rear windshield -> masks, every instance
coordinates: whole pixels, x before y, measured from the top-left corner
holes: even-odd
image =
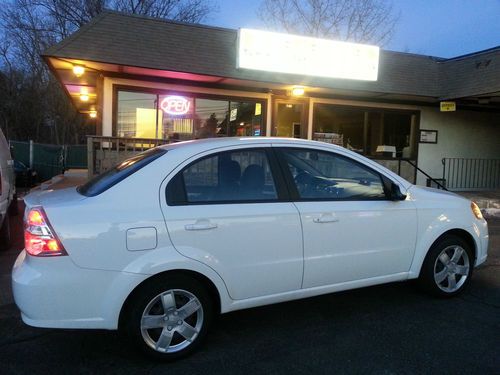
[[[98,195],[105,191],[134,173],[153,161],[165,154],[167,150],[160,148],[153,148],[123,161],[111,169],[93,178],[84,184],[78,187],[76,191],[85,196],[90,197]]]

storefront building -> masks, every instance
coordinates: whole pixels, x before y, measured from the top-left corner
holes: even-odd
[[[373,47],[341,44],[338,48],[333,41],[275,35],[249,30],[234,30],[173,22],[106,11],[71,36],[46,51],[44,58],[78,109],[96,119],[97,135],[127,138],[157,138],[171,141],[224,136],[274,136],[310,139],[337,144],[379,161],[411,181],[426,185],[428,178],[457,180],[455,159],[465,160],[471,173],[479,175],[464,185],[480,188],[500,187],[500,47],[450,59],[386,51]]]

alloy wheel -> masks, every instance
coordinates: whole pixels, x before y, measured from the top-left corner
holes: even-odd
[[[452,293],[460,289],[467,279],[469,275],[470,265],[469,257],[466,250],[460,246],[449,246],[444,248],[436,259],[434,267],[434,280],[439,288],[446,293]]]
[[[144,310],[141,319],[140,327],[142,336],[146,344],[151,348],[162,353],[173,353],[178,352],[186,348],[194,342],[199,334],[204,322],[204,317],[202,304],[196,296],[186,290],[178,289],[172,289],[159,294],[150,301]]]

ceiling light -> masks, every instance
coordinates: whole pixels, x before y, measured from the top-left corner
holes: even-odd
[[[81,77],[84,73],[86,68],[80,65],[76,65],[74,66],[73,67],[73,73],[74,73],[76,77]]]
[[[292,95],[295,96],[300,96],[304,95],[305,91],[304,87],[300,86],[296,86],[292,88]]]
[[[87,94],[82,94],[84,93],[80,94],[80,100],[84,102],[87,102],[89,99],[89,95]]]

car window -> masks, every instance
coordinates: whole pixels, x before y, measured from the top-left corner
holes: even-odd
[[[121,162],[111,169],[93,178],[86,183],[78,187],[77,190],[82,195],[89,197],[95,196],[100,194],[139,170],[148,164],[165,154],[167,150],[157,147],[133,156]]]
[[[288,149],[281,152],[292,177],[300,199],[327,200],[335,199],[346,200],[385,199],[386,197],[382,180],[380,175],[374,171],[353,160],[334,153],[311,150]]]
[[[200,160],[192,164],[181,172],[186,203],[233,202],[265,201],[278,199],[277,191],[265,150],[248,150],[246,151],[224,152]]]

